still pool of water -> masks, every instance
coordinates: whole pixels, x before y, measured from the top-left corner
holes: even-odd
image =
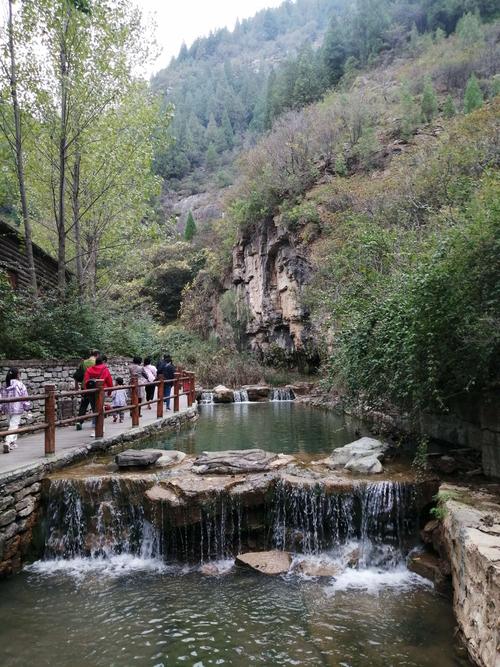
[[[230,449],[245,449],[258,448],[277,453],[298,453],[311,454],[330,453],[334,448],[342,446],[368,433],[359,421],[329,412],[292,402],[239,403],[220,405],[202,405],[200,411],[200,419],[192,429],[184,429],[172,436],[156,440],[156,446],[179,450],[192,454],[204,451],[218,451]]]
[[[38,563],[33,570],[0,584],[0,666],[5,667],[118,667],[231,665],[235,667],[285,665],[344,667],[453,667],[464,664],[457,656],[453,642],[453,618],[450,605],[436,594],[425,581],[405,570],[389,572],[365,571],[350,575],[352,580],[322,583],[293,576],[272,578],[237,569],[218,577],[204,576],[197,571],[176,572],[162,564],[122,556],[106,562],[83,560]]]

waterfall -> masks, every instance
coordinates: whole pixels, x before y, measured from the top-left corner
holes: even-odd
[[[401,564],[410,546],[410,539],[418,531],[417,486],[411,483],[386,481],[348,483],[344,486],[331,486],[306,478],[293,481],[286,478],[277,481],[257,504],[252,497],[214,489],[191,497],[180,506],[146,500],[145,492],[154,484],[150,475],[130,477],[107,475],[100,477],[53,479],[44,495],[45,558],[111,558],[122,555],[173,562],[194,563],[231,558],[242,551],[275,548],[305,555],[317,556],[325,552],[340,555],[345,563],[355,560],[356,567],[387,566]]]
[[[291,388],[275,388],[271,390],[271,397],[270,399],[272,402],[291,401],[295,399],[295,396]]]
[[[234,402],[237,403],[245,403],[249,402],[248,390],[241,389],[239,390],[234,390]]]
[[[75,557],[108,557],[121,554],[131,554],[146,558],[156,557],[158,549],[158,539],[155,530],[146,517],[142,498],[147,485],[143,482],[134,480],[133,485],[129,480],[109,477],[92,477],[81,480],[59,479],[50,481],[45,518],[45,557],[51,558],[58,557],[70,558]]]
[[[405,548],[418,526],[415,504],[415,489],[414,484],[384,481],[384,482],[357,483],[353,489],[338,493],[327,493],[322,486],[291,486],[284,482],[278,482],[273,503],[272,543],[275,548],[301,552],[307,554],[317,554],[343,545],[356,543],[358,553],[356,559],[361,566],[400,561]]]
[[[214,396],[213,392],[209,391],[204,391],[201,393],[201,397],[199,401],[201,405],[206,405],[213,404],[214,402]]]

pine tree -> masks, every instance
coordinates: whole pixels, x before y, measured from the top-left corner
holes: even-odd
[[[207,149],[205,159],[206,168],[211,171],[216,167],[217,163],[217,152],[214,144],[210,143]]]
[[[478,16],[472,13],[468,12],[460,19],[457,25],[456,31],[461,41],[465,46],[470,47],[480,44],[484,41],[484,34],[481,22]]]
[[[476,109],[481,108],[483,104],[483,95],[477,79],[473,73],[468,80],[464,96],[464,113],[468,114]]]
[[[225,109],[222,117],[221,128],[225,143],[226,148],[231,149],[234,144],[234,134],[233,129],[227,110]]]
[[[426,78],[423,91],[423,95],[421,105],[421,110],[423,118],[430,123],[436,114],[438,109],[437,100],[433,86],[430,78]]]
[[[196,233],[197,233],[197,229],[195,221],[193,215],[191,211],[189,211],[184,232],[184,237],[186,241],[191,241]]]
[[[447,119],[451,118],[456,115],[456,110],[453,99],[450,94],[448,95],[445,101],[445,103],[443,107],[443,114]]]

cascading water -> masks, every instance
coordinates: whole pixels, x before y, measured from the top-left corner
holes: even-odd
[[[241,390],[234,390],[234,402],[237,403],[247,403],[249,402],[249,398],[248,391],[243,389],[239,389]]]
[[[291,388],[275,388],[271,390],[271,397],[270,399],[272,402],[291,401],[295,399],[295,396]]]
[[[417,527],[418,514],[415,504],[416,490],[414,484],[385,481],[369,483],[357,483],[350,492],[329,494],[321,486],[289,486],[285,481],[277,484],[273,506],[272,544],[275,548],[315,555],[328,551],[344,551],[345,544],[352,550],[356,546],[356,564],[360,567],[378,565],[395,566],[404,559],[405,551]]]
[[[121,554],[129,554],[145,558],[154,558],[158,552],[158,537],[151,523],[146,519],[143,501],[143,494],[147,487],[146,482],[139,480],[131,480],[109,477],[90,477],[82,480],[64,479],[56,479],[51,481],[48,494],[45,518],[45,558],[69,558],[74,557],[107,558]]]
[[[356,567],[384,566],[391,567],[401,563],[417,527],[416,488],[414,484],[387,481],[350,484],[333,490],[308,479],[291,485],[286,479],[276,482],[273,493],[259,505],[225,491],[213,490],[174,511],[162,502],[150,503],[145,498],[145,493],[152,485],[151,476],[118,477],[111,476],[52,480],[46,496],[44,558],[109,558],[124,554],[147,559],[160,559],[165,562],[199,563],[230,558],[245,550],[280,549],[302,554],[317,556],[326,552],[339,554],[356,551]]]
[[[214,393],[210,391],[203,391],[201,394],[200,401],[199,399],[200,404],[205,405],[209,405],[214,403]]]

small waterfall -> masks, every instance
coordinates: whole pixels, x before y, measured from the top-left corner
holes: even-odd
[[[245,403],[249,402],[249,398],[248,391],[243,389],[239,389],[241,390],[234,390],[234,402],[237,403]]]
[[[145,493],[154,484],[150,475],[130,477],[108,475],[100,477],[53,479],[45,493],[44,511],[45,559],[98,558],[110,559],[124,555],[167,562],[200,563],[231,558],[243,551],[275,548],[314,557],[326,552],[351,567],[367,568],[375,565],[384,569],[402,563],[418,528],[418,487],[411,483],[389,481],[348,483],[344,486],[330,486],[307,477],[303,479],[282,478],[256,503],[254,496],[214,489],[189,498],[181,505],[149,501]]]
[[[275,388],[271,390],[271,396],[270,400],[273,402],[291,401],[295,399],[295,396],[291,388]]]
[[[49,488],[45,518],[45,558],[106,557],[122,554],[132,554],[144,558],[154,558],[158,551],[158,537],[151,523],[146,518],[142,498],[147,485],[138,480],[129,480],[109,477],[99,478],[90,477],[82,480],[64,479],[52,480]]]
[[[213,404],[214,402],[214,395],[212,391],[202,391],[201,396],[200,401],[199,399],[200,404],[205,405]]]
[[[301,552],[307,554],[317,554],[355,541],[358,553],[356,558],[360,566],[367,566],[376,563],[395,563],[400,561],[406,545],[418,526],[414,503],[415,489],[414,484],[383,481],[385,482],[357,483],[353,489],[338,493],[327,493],[323,486],[291,486],[284,482],[278,483],[273,502],[272,544],[275,548]]]

